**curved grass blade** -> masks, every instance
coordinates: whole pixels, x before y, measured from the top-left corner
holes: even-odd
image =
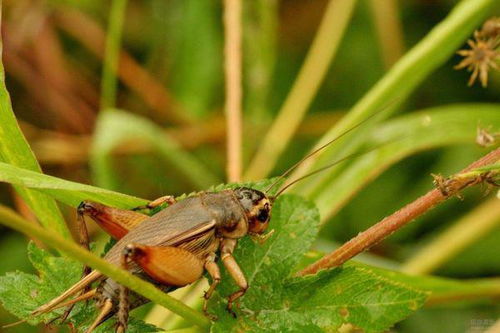
[[[55,177],[46,175],[17,167],[12,165],[0,162],[0,181],[36,190],[32,192],[39,194],[49,195],[64,203],[75,207],[83,200],[91,200],[115,207],[128,208],[146,204],[146,200],[120,193],[92,186],[69,181]]]
[[[6,87],[5,80],[5,74],[3,64],[0,58],[0,160],[21,167],[38,172],[42,172],[40,167],[28,143],[20,129],[14,114],[9,94]],[[54,200],[45,194],[27,189],[21,186],[15,186],[16,190],[35,214],[42,225],[47,229],[54,230],[66,238],[71,238],[70,234],[58,206]],[[2,41],[0,35],[0,54],[2,49]],[[1,15],[1,2],[0,4],[0,17]]]

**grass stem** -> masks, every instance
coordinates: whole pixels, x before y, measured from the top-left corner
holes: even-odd
[[[242,54],[241,46],[242,42],[242,5],[241,0],[224,0],[224,22],[225,44],[224,50],[225,56],[225,68],[226,100],[225,105],[227,129],[227,174],[229,182],[235,182],[240,181],[241,177],[242,163],[242,154],[241,150],[242,144]]]
[[[105,53],[104,57],[102,73],[100,106],[101,110],[111,110],[116,106],[117,84],[117,74],[119,63],[122,32],[127,0],[113,0],[111,3],[106,41]]]

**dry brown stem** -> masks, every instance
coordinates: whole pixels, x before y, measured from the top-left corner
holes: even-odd
[[[241,43],[242,36],[241,17],[242,7],[241,0],[224,0],[224,7],[225,47],[224,53],[225,53],[226,104],[225,106],[227,121],[227,174],[229,182],[237,182],[241,179],[242,161],[241,147],[242,141],[242,120],[241,101],[242,97],[241,76],[241,64],[242,60]]]
[[[456,195],[462,190],[467,187],[480,183],[479,179],[473,180],[467,177],[453,177],[443,181],[446,183],[445,192],[441,186],[432,190],[384,219],[345,243],[340,247],[316,262],[308,266],[297,274],[301,275],[314,274],[323,269],[336,267],[341,265],[358,254],[367,250],[430,209],[452,196]],[[500,147],[470,165],[458,174],[470,171],[474,169],[498,162],[500,159]],[[482,175],[477,177],[486,180]]]

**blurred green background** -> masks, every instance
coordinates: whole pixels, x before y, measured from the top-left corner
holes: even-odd
[[[129,0],[126,6],[116,107],[129,112],[122,120],[106,128],[104,118],[96,130],[99,113],[103,54],[111,2],[94,0],[4,0],[2,25],[7,86],[17,118],[45,173],[73,181],[92,184],[149,199],[168,194],[176,195],[202,189],[225,181],[225,138],[222,5],[219,1],[184,0]],[[448,14],[457,1],[447,0],[388,1],[396,7],[377,23],[377,0],[358,2],[327,74],[302,123],[271,174],[277,175],[305,155],[316,141],[341,118],[387,71],[397,59],[420,40]],[[316,32],[327,4],[325,0],[257,0],[244,2],[243,76],[244,98],[243,165],[247,166],[290,90]],[[419,152],[392,166],[360,191],[326,222],[317,245],[317,249],[330,250],[432,188],[430,173],[453,174],[487,152],[472,139],[468,142]],[[372,263],[396,269],[419,249],[485,200],[483,188],[466,191],[464,200],[451,199],[374,248],[365,259]],[[430,107],[452,104],[500,102],[500,74],[491,70],[486,89],[477,83],[468,88],[469,73],[452,69],[462,59],[455,55],[424,80],[398,110],[398,115]],[[422,309],[393,329],[398,332],[463,332],[471,329],[472,320],[497,320],[499,307],[489,301],[451,304]],[[500,230],[499,226],[436,269],[434,274],[454,278],[494,277],[500,275]],[[1,274],[12,270],[32,271],[25,252],[28,239],[3,227],[0,231]],[[148,131],[152,123],[139,124],[147,118],[168,134],[158,140],[171,140],[172,150],[141,140],[141,130]],[[205,168],[189,176],[165,155],[173,150],[186,154]],[[29,211],[9,185],[0,184],[0,202],[14,208],[30,219]],[[10,332],[52,332],[57,330],[25,326],[13,327]],[[491,132],[500,131],[500,107],[498,117],[492,128],[478,118],[471,127],[483,126]],[[0,308],[0,325],[16,320]],[[73,209],[62,206],[71,227],[75,213]],[[105,239],[94,225],[91,230],[95,239]],[[112,126],[131,129],[117,135]],[[91,141],[97,131],[101,141]],[[138,120],[129,113],[143,117]]]

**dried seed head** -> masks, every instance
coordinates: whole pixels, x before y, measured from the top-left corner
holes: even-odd
[[[468,40],[467,44],[469,45],[470,49],[459,50],[457,53],[465,58],[453,68],[457,69],[461,69],[465,68],[472,73],[468,83],[470,87],[478,78],[484,88],[487,86],[488,78],[488,74],[491,69],[499,70],[498,62],[500,59],[500,18],[493,18],[484,23],[482,29],[474,32],[474,39]]]

